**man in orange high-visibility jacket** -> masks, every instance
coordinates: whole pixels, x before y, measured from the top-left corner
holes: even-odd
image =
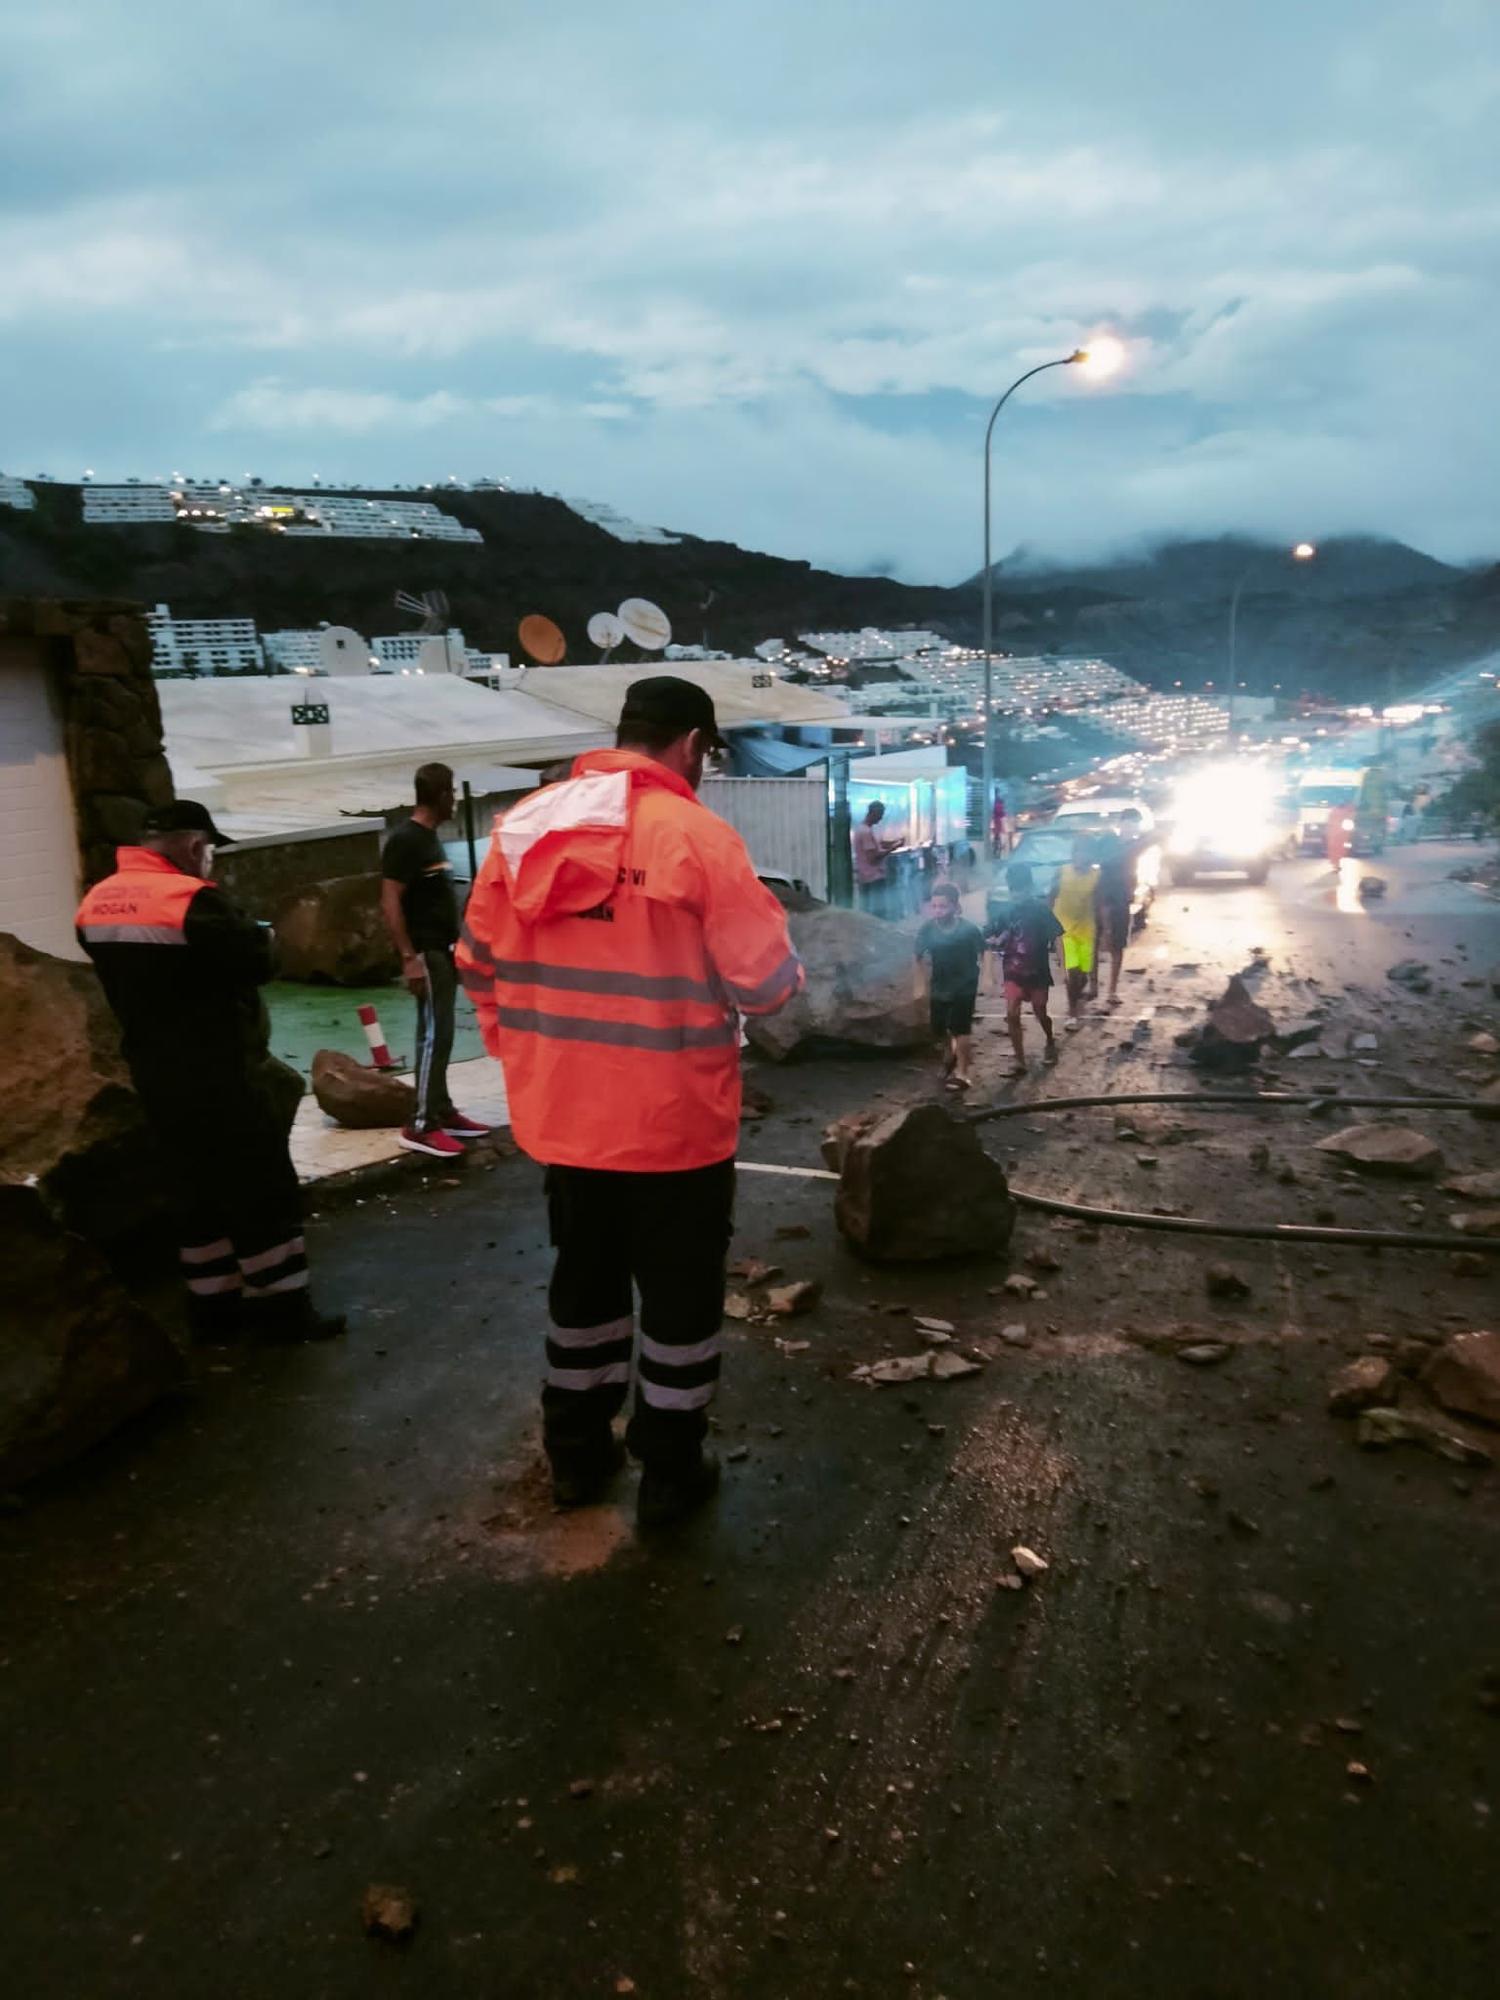
[[[739,1014],[775,1012],[804,982],[780,904],[757,878],[740,835],[695,798],[707,753],[720,742],[711,698],[693,682],[661,675],[629,687],[614,748],[577,758],[570,780],[544,788],[500,819],[471,896],[456,960],[488,1048],[504,1065],[514,1138],[545,1167],[554,1263],[542,1421],[558,1505],[580,1505],[600,1497],[624,1459],[610,1426],[626,1399],[633,1344],[633,1281],[642,1298],[636,1398],[625,1441],[643,1466],[637,1517],[648,1528],[686,1515],[716,1490],[719,1466],[702,1448],[716,1384],[740,1113]]]
[[[93,961],[122,1031],[123,1051],[153,1139],[175,1221],[192,1328],[201,1339],[315,1340],[343,1333],[344,1320],[316,1313],[310,1300],[299,1187],[283,1129],[260,1077],[267,1049],[258,987],[272,975],[269,931],[240,912],[210,879],[215,845],[225,844],[203,804],[180,799],[149,814],[139,844],[118,848],[115,872],[89,889],[76,916],[78,939]]]

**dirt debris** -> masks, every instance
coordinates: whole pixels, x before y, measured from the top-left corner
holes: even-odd
[[[418,1906],[410,1891],[402,1887],[376,1883],[366,1887],[361,1902],[361,1918],[364,1929],[370,1935],[392,1942],[404,1942],[413,1935],[419,1916]]]

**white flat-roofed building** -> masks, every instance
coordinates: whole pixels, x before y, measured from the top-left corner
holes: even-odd
[[[131,482],[123,485],[88,485],[82,492],[82,518],[85,524],[110,525],[126,525],[172,523],[178,518],[177,506],[167,488],[161,485]]]
[[[261,643],[253,619],[175,619],[166,605],[159,604],[145,616],[153,647],[153,672],[159,675],[192,673],[201,676],[263,674],[265,669]]]
[[[429,502],[377,499],[357,495],[317,493],[291,496],[310,520],[321,524],[329,534],[341,537],[400,539],[417,538],[482,544],[483,537],[477,529],[468,528]]]
[[[30,510],[35,508],[36,502],[34,494],[27,483],[16,477],[0,474],[0,504],[20,510]]]

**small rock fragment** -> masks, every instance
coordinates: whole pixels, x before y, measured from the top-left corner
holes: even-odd
[[[748,1256],[728,1266],[728,1275],[738,1278],[753,1287],[767,1284],[781,1275],[781,1267]]]
[[[410,1891],[401,1887],[385,1884],[370,1884],[364,1892],[361,1904],[361,1915],[364,1928],[368,1934],[396,1942],[410,1938],[417,1924],[418,1907]]]
[[[1216,1263],[1207,1267],[1205,1274],[1205,1286],[1210,1297],[1228,1299],[1242,1299],[1251,1296],[1252,1287],[1243,1274],[1233,1266],[1223,1263]]]
[[[1500,1331],[1473,1331],[1450,1336],[1432,1356],[1424,1372],[1424,1380],[1433,1397],[1449,1411],[1500,1426]]]
[[[778,1317],[798,1316],[812,1310],[818,1304],[823,1288],[820,1280],[804,1280],[773,1288],[767,1294],[767,1309]]]
[[[1337,1370],[1329,1380],[1327,1406],[1331,1415],[1351,1416],[1371,1407],[1387,1402],[1394,1388],[1394,1371],[1389,1361],[1379,1356],[1364,1356]]]
[[[1001,1289],[1008,1294],[1021,1297],[1030,1297],[1035,1294],[1038,1288],[1035,1279],[1023,1273],[1014,1273],[1006,1278]]]
[[[1452,1228],[1460,1233],[1482,1237],[1500,1237],[1500,1208],[1468,1211],[1450,1216],[1449,1221]]]
[[[1356,1435],[1358,1444],[1365,1449],[1382,1449],[1401,1443],[1413,1443],[1453,1463],[1488,1467],[1494,1461],[1488,1451],[1447,1430],[1436,1420],[1414,1411],[1402,1411],[1390,1406],[1366,1409],[1359,1417]]]
[[[1025,1545],[1017,1545],[1010,1550],[1011,1559],[1018,1573],[1023,1577],[1030,1579],[1046,1573],[1050,1567],[1049,1563],[1037,1553]]]
[[[1367,1124],[1350,1127],[1317,1142],[1315,1151],[1335,1157],[1369,1173],[1414,1178],[1428,1178],[1443,1167],[1442,1149],[1434,1140],[1405,1126],[1386,1124]]]
[[[1221,1342],[1196,1342],[1175,1349],[1176,1357],[1182,1362],[1192,1366],[1205,1367],[1219,1364],[1228,1359],[1232,1350],[1229,1344]]]

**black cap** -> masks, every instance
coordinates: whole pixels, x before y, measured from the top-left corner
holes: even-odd
[[[233,843],[217,829],[206,807],[196,801],[180,799],[166,805],[149,809],[142,826],[143,833],[155,835],[186,831],[205,833],[216,847],[224,847]]]
[[[642,724],[676,729],[684,733],[694,729],[704,730],[712,749],[728,747],[718,727],[712,699],[707,691],[695,683],[677,676],[661,675],[635,681],[628,687],[619,725]]]

